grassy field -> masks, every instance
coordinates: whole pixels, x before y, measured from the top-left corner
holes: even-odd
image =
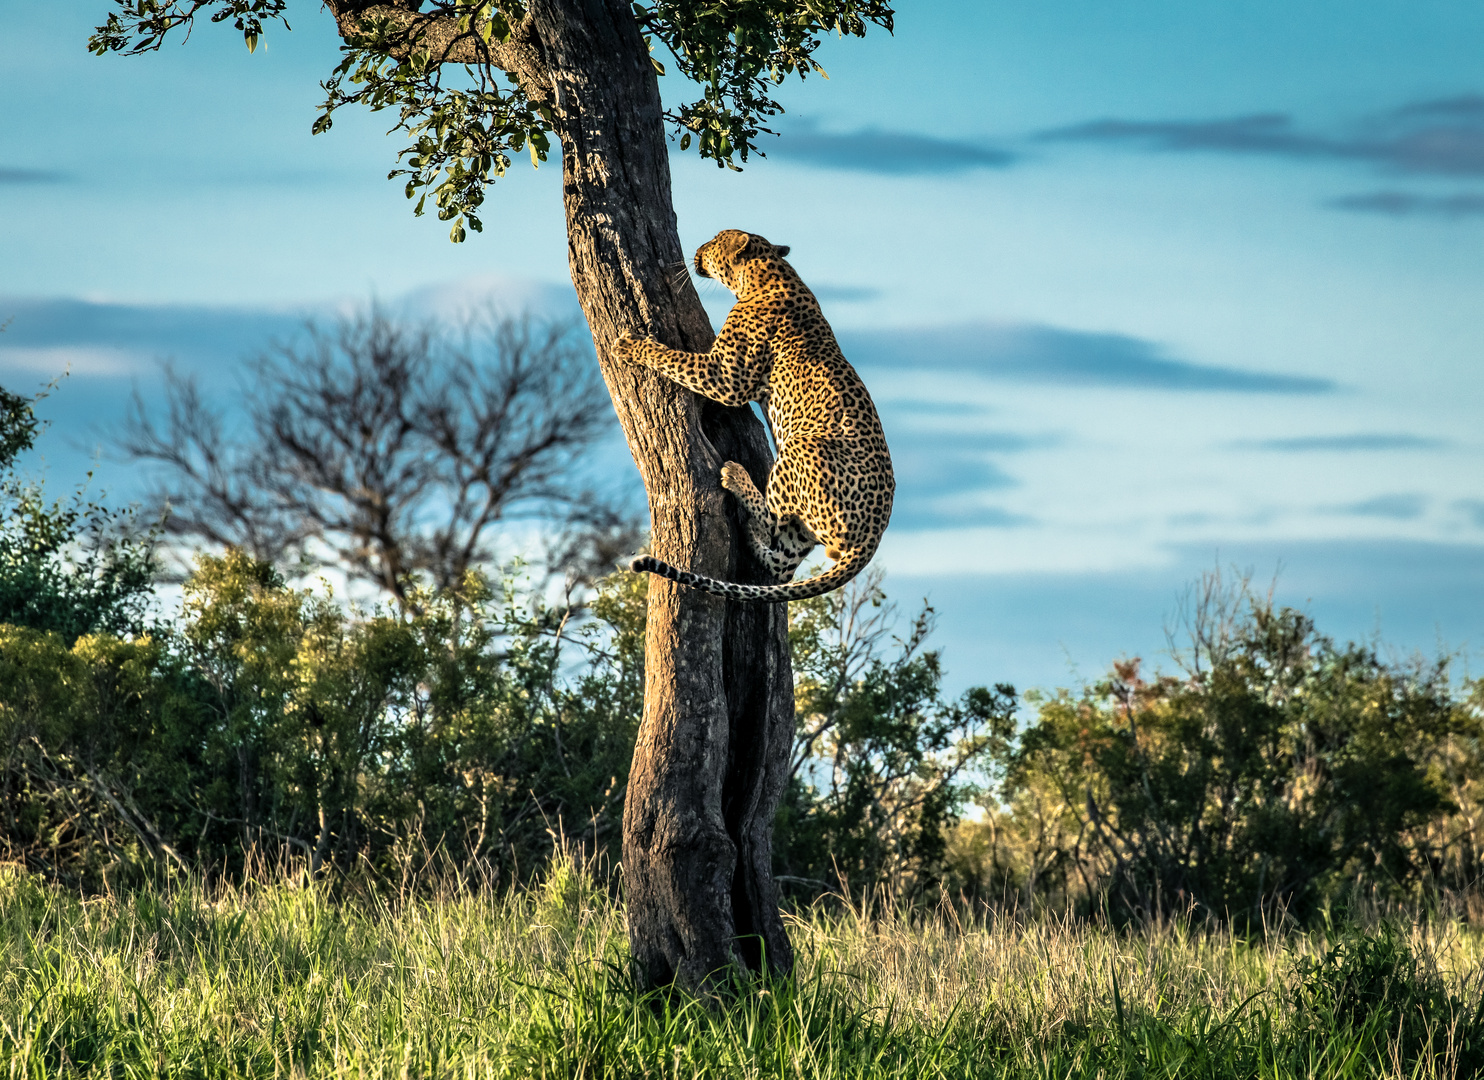
[[[321,890],[259,882],[235,889],[180,888],[85,900],[0,868],[0,1076],[695,1077],[1417,1077],[1474,1075],[1484,1067],[1481,937],[1449,920],[1255,941],[1171,923],[1128,934],[1053,919],[965,921],[946,911],[919,917],[861,909],[799,912],[791,923],[800,958],[796,979],[741,985],[719,1003],[636,993],[626,978],[622,909],[579,867],[561,861],[538,887],[501,895],[449,888],[440,896],[329,899]]]

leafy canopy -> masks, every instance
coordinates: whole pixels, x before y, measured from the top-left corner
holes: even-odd
[[[405,178],[407,198],[416,198],[415,214],[423,214],[430,194],[440,220],[451,221],[451,240],[461,243],[468,227],[481,232],[479,212],[488,185],[511,168],[511,154],[529,152],[534,166],[547,159],[558,120],[545,100],[549,77],[532,87],[531,19],[522,0],[403,0],[393,3],[356,4],[352,19],[342,16],[342,59],[322,85],[326,96],[312,130],[328,131],[335,111],[348,103],[397,112],[392,130],[405,132],[410,140],[388,178]],[[635,0],[633,14],[649,48],[663,44],[693,99],[665,113],[684,151],[694,144],[702,157],[736,170],[755,151],[768,119],[783,112],[774,90],[788,75],[826,74],[813,58],[824,34],[861,37],[872,23],[891,31],[894,13],[889,0]],[[286,22],[287,0],[111,0],[116,8],[88,41],[93,53],[156,51],[171,31],[190,31],[198,14],[216,24],[230,21],[253,51],[268,21]],[[664,76],[666,65],[653,58],[655,70]],[[330,4],[339,13],[351,4]]]

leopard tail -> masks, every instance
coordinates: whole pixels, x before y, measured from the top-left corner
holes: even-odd
[[[754,585],[726,582],[682,570],[652,556],[635,557],[628,566],[631,571],[652,573],[688,587],[699,589],[727,599],[748,603],[782,603],[815,597],[842,587],[861,572],[869,562],[875,551],[874,544],[870,549],[847,550],[833,566],[823,573],[799,582],[776,585]]]

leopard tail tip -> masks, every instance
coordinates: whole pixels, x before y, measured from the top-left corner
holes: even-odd
[[[626,567],[629,571],[637,573],[643,573],[652,569],[653,560],[648,556],[637,556],[628,561]]]

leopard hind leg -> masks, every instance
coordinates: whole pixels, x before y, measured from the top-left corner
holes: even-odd
[[[791,515],[781,520],[777,530],[774,548],[776,561],[770,564],[770,569],[774,569],[780,583],[791,582],[798,568],[817,544],[815,534],[796,516]]]
[[[815,536],[795,515],[781,516],[773,513],[746,471],[740,464],[729,461],[723,465],[721,476],[722,485],[736,497],[744,509],[745,527],[749,545],[755,555],[778,581],[784,583],[791,581],[796,570],[817,543]]]

